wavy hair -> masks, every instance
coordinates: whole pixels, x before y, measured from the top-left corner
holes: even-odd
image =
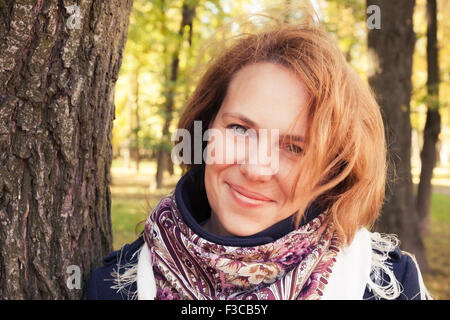
[[[345,60],[335,41],[321,25],[313,19],[306,19],[303,23],[293,25],[272,17],[267,18],[274,23],[269,23],[255,31],[244,32],[225,40],[221,40],[220,53],[211,60],[189,100],[180,119],[178,128],[187,130],[194,136],[194,120],[200,120],[205,131],[217,114],[227,92],[228,86],[234,75],[243,67],[249,64],[261,62],[270,62],[284,66],[297,75],[305,85],[309,93],[308,114],[308,124],[304,154],[297,163],[298,169],[297,183],[291,191],[292,199],[298,203],[299,209],[295,217],[297,227],[306,208],[315,200],[320,204],[327,216],[327,223],[332,222],[342,242],[348,244],[352,240],[355,233],[361,227],[371,227],[378,216],[384,199],[386,174],[386,145],[383,123],[379,107],[370,88]],[[184,171],[192,169],[197,164],[185,164]],[[206,145],[204,141],[202,152]]]

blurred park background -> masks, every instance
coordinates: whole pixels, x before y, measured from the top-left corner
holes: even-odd
[[[163,196],[173,189],[181,173],[180,167],[171,163],[167,155],[171,148],[170,135],[175,129],[186,100],[195,87],[199,67],[210,59],[207,51],[202,51],[206,43],[213,35],[216,42],[222,35],[216,32],[220,26],[231,23],[232,19],[240,14],[260,12],[267,5],[283,5],[290,1],[242,0],[203,0],[195,1],[194,11],[188,1],[174,0],[134,0],[122,66],[116,88],[115,104],[116,108],[112,143],[114,158],[111,172],[112,220],[114,248],[119,249],[123,244],[133,242],[143,227],[143,222],[151,210]],[[433,172],[430,223],[430,228],[424,239],[429,269],[424,275],[426,285],[435,299],[450,299],[450,232],[450,51],[450,3],[446,0],[437,0],[438,12],[437,16],[440,78],[439,87],[439,111],[441,118],[441,129],[437,146],[437,161]],[[318,0],[312,2],[322,22],[334,36],[349,63],[366,79],[368,61],[366,17],[366,2],[362,0]],[[416,186],[419,181],[421,163],[420,154],[427,111],[427,62],[426,37],[427,21],[425,0],[417,0],[414,10],[414,31],[416,36],[412,72],[412,91],[410,109],[412,132],[411,164],[413,181]],[[239,33],[239,23],[232,23],[231,32]]]

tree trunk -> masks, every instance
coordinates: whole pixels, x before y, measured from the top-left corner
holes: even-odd
[[[436,0],[427,0],[427,69],[428,73],[427,86],[428,97],[427,102],[427,116],[424,131],[424,141],[421,153],[421,170],[417,196],[417,206],[421,227],[422,235],[426,235],[429,230],[429,217],[432,188],[431,181],[438,154],[437,149],[437,144],[439,135],[441,128],[441,118],[439,112],[439,70],[438,57],[437,34],[437,7]]]
[[[374,28],[368,30],[368,46],[369,58],[373,68],[369,72],[369,82],[375,94],[380,105],[386,130],[386,136],[388,147],[389,164],[386,191],[386,200],[375,228],[378,232],[393,233],[398,234],[403,249],[415,254],[423,270],[427,268],[423,243],[420,233],[420,221],[415,205],[410,161],[411,153],[411,134],[410,111],[412,60],[415,43],[415,35],[413,29],[413,14],[415,1],[411,0],[400,1],[382,0],[367,0],[367,6],[374,5],[379,6],[381,15],[381,29]]]
[[[186,0],[183,4],[182,13],[182,19],[178,33],[180,37],[179,43],[172,57],[170,72],[170,84],[165,95],[166,95],[166,100],[164,110],[165,117],[162,132],[162,141],[170,141],[170,134],[169,129],[173,116],[175,92],[179,66],[179,56],[182,45],[182,40],[186,26],[190,26],[189,43],[191,42],[193,21],[198,1],[196,0],[189,3]],[[162,148],[158,151],[157,158],[156,187],[160,189],[163,185],[163,173],[170,166],[169,161],[171,162],[171,158],[168,150]]]
[[[112,250],[110,178],[109,174],[112,158],[111,135],[114,112],[114,89],[121,63],[123,50],[127,35],[128,19],[133,0],[88,0],[80,2],[79,8],[72,0],[18,0],[0,2],[0,74],[0,299],[76,299],[82,297],[91,272],[100,262],[102,257]]]

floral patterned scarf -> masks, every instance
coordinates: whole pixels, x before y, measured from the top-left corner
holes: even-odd
[[[160,201],[147,220],[144,231],[145,241],[149,248],[157,289],[156,299],[181,299],[185,300],[196,299],[206,300],[215,299],[271,299],[291,300],[296,299],[320,299],[335,261],[339,246],[336,234],[331,227],[324,224],[324,215],[321,214],[301,227],[270,243],[251,247],[235,247],[216,244],[200,237],[185,224],[175,202],[174,192]]]

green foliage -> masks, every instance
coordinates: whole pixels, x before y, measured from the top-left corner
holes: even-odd
[[[119,148],[136,146],[153,149],[167,148],[168,144],[157,140],[161,139],[161,129],[165,119],[174,119],[173,124],[177,122],[180,112],[183,108],[187,98],[193,89],[192,68],[203,61],[196,61],[204,41],[213,33],[225,14],[221,6],[223,1],[215,0],[209,1],[199,0],[135,0],[130,20],[128,38],[126,46],[119,80],[116,89],[116,101],[121,101],[120,108],[116,109],[116,122],[121,124],[114,126],[113,138],[113,148],[117,152]],[[183,4],[191,5],[198,3],[192,29],[187,25],[183,34],[179,35]],[[179,57],[178,75],[176,81],[170,81],[171,68],[174,55]],[[174,109],[170,113],[165,109],[169,100],[174,100]],[[136,114],[143,120],[138,127]],[[192,38],[189,42],[189,34],[192,30]],[[136,96],[138,96],[139,106],[136,105]],[[136,78],[139,86],[136,91]]]
[[[143,148],[159,148],[158,140],[163,139],[161,132],[164,120],[171,119],[169,134],[173,132],[180,116],[204,66],[215,53],[205,46],[211,38],[217,43],[230,34],[220,28],[243,13],[256,13],[268,7],[276,9],[285,8],[288,4],[301,6],[308,2],[301,0],[245,0],[239,1],[220,0],[135,0],[130,20],[128,38],[125,48],[120,76],[116,88],[116,118],[114,123],[113,140],[114,153],[119,149],[137,145]],[[413,93],[410,107],[412,127],[420,133],[424,126],[427,104],[440,108],[443,129],[440,140],[450,141],[450,130],[446,129],[450,124],[450,46],[445,44],[450,35],[450,1],[438,0],[438,23],[439,61],[441,69],[438,99],[428,96],[426,84],[426,0],[417,0],[414,15],[414,27],[416,34],[416,44],[413,67]],[[365,78],[367,69],[366,28],[366,0],[316,0],[311,2],[322,22],[334,36],[347,61]],[[183,4],[193,5],[197,3],[194,21],[192,27],[185,25],[184,32],[179,35]],[[177,81],[170,80],[172,62],[177,53],[179,60]],[[302,14],[293,10],[289,15],[289,21],[293,22]],[[167,102],[174,99],[174,110],[167,111]],[[139,106],[135,105],[137,94]],[[139,115],[139,126],[136,115]]]

